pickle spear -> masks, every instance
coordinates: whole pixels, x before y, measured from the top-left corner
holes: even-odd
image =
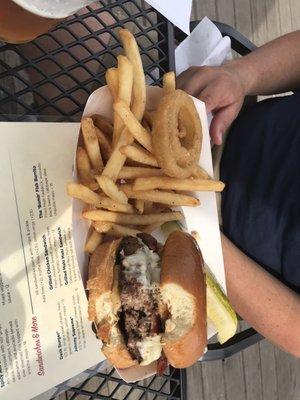
[[[217,337],[221,345],[231,338],[235,334],[237,327],[237,317],[235,312],[230,304],[228,299],[212,274],[206,265],[205,273],[206,277],[207,297],[207,316],[212,322],[216,329],[218,333]]]

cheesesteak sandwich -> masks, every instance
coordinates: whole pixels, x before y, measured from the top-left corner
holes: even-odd
[[[126,368],[137,364],[147,365],[156,360],[158,372],[163,372],[167,362],[177,368],[185,368],[196,362],[204,352],[207,340],[206,321],[206,290],[202,255],[193,237],[180,231],[176,231],[170,234],[163,247],[151,235],[143,233],[135,237],[131,236],[100,244],[91,257],[87,287],[89,291],[89,319],[95,323],[97,335],[103,342],[102,352],[116,368]]]

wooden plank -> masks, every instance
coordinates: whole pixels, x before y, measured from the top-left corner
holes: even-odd
[[[298,358],[293,357],[293,364],[292,368],[294,368],[294,378],[292,382],[293,388],[294,386],[295,400],[296,398],[299,400],[300,396],[300,359]]]
[[[216,20],[220,22],[225,23],[233,27],[237,26],[236,25],[235,18],[235,13],[234,0],[216,0]]]
[[[223,371],[223,360],[218,360],[220,361],[204,362],[202,364],[203,390],[204,394],[204,400],[226,400],[226,390]],[[187,397],[191,399],[195,399],[198,397]]]
[[[280,36],[281,36],[280,19],[279,10],[279,6],[278,1],[274,2],[273,0],[265,0],[266,6],[266,15],[267,37],[267,41],[270,41]]]
[[[202,1],[194,0],[193,4],[192,15],[192,19],[195,20],[200,20],[205,16],[206,16],[212,20],[216,20],[216,5],[215,0],[210,0]]]
[[[223,365],[224,377],[226,392],[226,399],[231,400],[246,400],[245,379],[243,371],[243,367],[242,354],[238,353],[233,356],[228,358],[223,361]]]
[[[300,29],[300,4],[299,0],[290,0],[290,4],[292,23],[292,30],[294,31]],[[287,5],[288,7],[288,1],[286,1]]]
[[[245,380],[245,386],[246,396],[247,400],[263,400],[262,386],[261,371],[261,362],[260,357],[259,344],[256,344],[249,347],[242,352],[242,357],[243,369]],[[240,320],[240,326],[242,331],[248,328],[250,326],[245,322]]]
[[[199,362],[194,365],[186,370],[187,374],[187,399],[207,400],[207,399],[204,395],[203,383],[202,372],[202,364]]]
[[[292,31],[292,22],[291,9],[289,1],[283,0],[277,0],[278,8],[279,12],[280,26],[281,35],[283,35],[287,33]]]
[[[260,46],[265,43],[267,42],[267,36],[266,15],[266,11],[265,2],[261,0],[251,0],[250,7],[251,5],[251,14],[253,34],[252,39],[256,45]]]
[[[261,364],[262,387],[263,395],[263,400],[279,400],[278,395],[277,381],[276,368],[275,356],[274,347],[271,343],[266,340],[262,340],[259,344]]]
[[[300,396],[300,360],[286,353],[275,347],[275,352],[276,370],[277,376],[278,394],[279,400],[299,400]]]
[[[236,25],[236,29],[248,38],[252,38],[252,29],[251,14],[251,10],[249,0],[234,0],[235,12]]]
[[[197,20],[201,18],[202,18],[202,14],[201,16],[199,8],[199,4],[198,2],[194,0],[192,4],[191,20]]]

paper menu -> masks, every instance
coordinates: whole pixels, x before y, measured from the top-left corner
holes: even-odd
[[[72,235],[72,216],[71,201],[66,194],[66,182],[72,180],[72,171],[79,127],[77,123],[0,123],[0,178],[1,186],[0,197],[1,213],[0,238],[0,400],[9,400],[28,399],[71,377],[102,360],[99,344],[86,317],[87,313],[87,301],[75,254]]]
[[[192,5],[192,0],[146,0],[147,2],[176,26],[188,35],[190,34],[190,20]]]

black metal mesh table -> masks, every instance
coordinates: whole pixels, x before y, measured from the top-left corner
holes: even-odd
[[[98,372],[94,374],[90,371],[90,377],[78,385],[71,387],[65,382],[63,389],[66,400],[85,400],[100,399],[123,400],[186,400],[186,375],[185,370],[178,370],[171,368],[162,376],[155,376],[136,383],[126,383],[119,378],[113,367],[103,372]],[[61,387],[60,387],[56,393],[61,393]]]
[[[102,0],[88,7],[81,10],[74,16],[66,20],[49,33],[42,36],[30,43],[18,45],[0,44],[0,114],[14,114],[16,119],[21,120],[23,115],[34,114],[54,114],[80,117],[84,105],[89,95],[96,88],[106,83],[104,75],[107,68],[116,64],[116,56],[122,50],[116,32],[121,25],[130,29],[135,35],[139,43],[146,75],[149,81],[158,84],[164,72],[174,68],[173,26],[155,11],[142,1],[134,1],[120,0],[116,1]]]
[[[115,1],[101,0],[79,11],[76,15],[69,18],[50,32],[27,44],[16,45],[0,43],[0,120],[28,120],[28,116],[56,116],[69,117],[72,121],[79,120],[86,101],[90,93],[96,88],[105,84],[105,72],[107,68],[116,64],[116,57],[121,50],[117,35],[117,31],[120,26],[126,27],[134,33],[139,45],[148,83],[159,84],[163,73],[174,69],[174,35],[173,26],[154,10],[141,0],[121,0]],[[171,368],[161,377],[153,377],[135,384],[127,384],[120,380],[113,369],[105,372],[87,371],[91,377],[73,388],[67,382],[57,390],[65,389],[67,399],[167,399],[172,400],[185,399],[186,385],[186,375],[184,370],[180,371]]]

